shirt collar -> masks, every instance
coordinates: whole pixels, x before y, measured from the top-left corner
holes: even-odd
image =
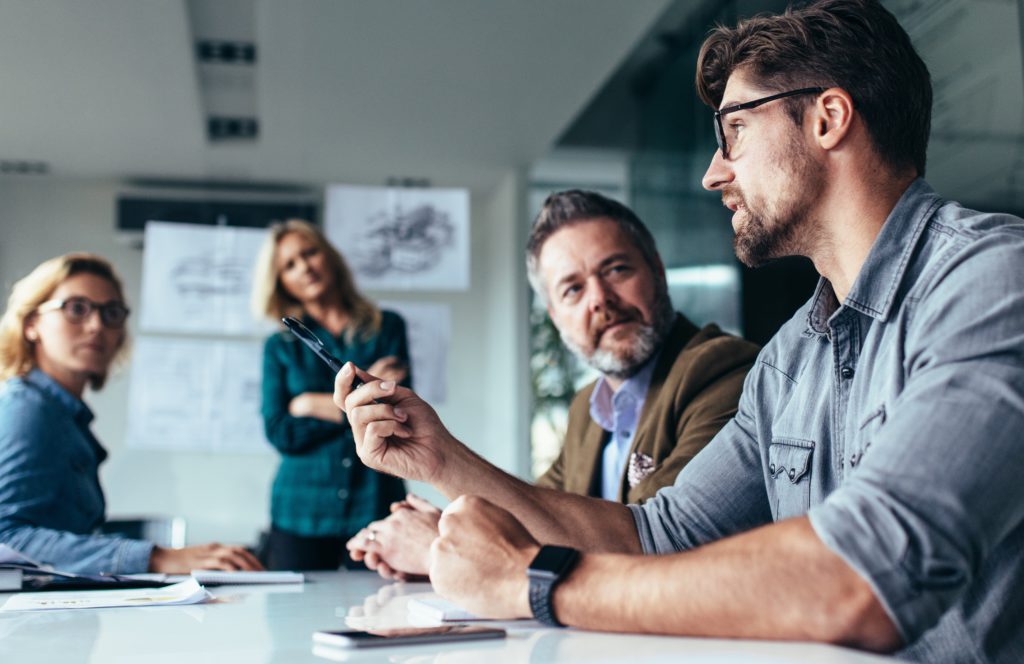
[[[925,228],[942,200],[923,179],[918,178],[905,191],[885,221],[843,305],[884,322],[890,314],[898,288],[904,277],[912,255],[917,246]],[[827,321],[838,307],[832,285],[822,276],[812,297],[809,311],[807,332],[824,335],[828,330]]]
[[[89,425],[95,416],[85,402],[71,394],[53,378],[38,368],[33,368],[24,378],[25,382],[36,388],[55,401],[70,413],[75,422],[84,427]]]
[[[606,431],[613,431],[615,426],[614,421],[615,406],[623,401],[627,394],[630,397],[638,410],[643,406],[652,377],[654,368],[661,351],[659,349],[641,368],[638,372],[623,382],[618,391],[614,392],[603,375],[599,378],[590,397],[590,414],[592,419]]]

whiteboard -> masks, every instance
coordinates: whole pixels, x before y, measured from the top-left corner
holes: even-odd
[[[202,451],[269,454],[272,450],[263,433],[263,422],[260,412],[261,396],[262,342],[254,340],[220,340],[141,336],[134,341],[129,393],[127,443],[130,447],[182,451]]]
[[[443,404],[447,395],[447,359],[451,333],[451,307],[444,304],[424,303],[401,301],[380,301],[379,306],[383,309],[387,309],[397,312],[404,318],[406,323],[414,391],[431,405]]]
[[[144,332],[237,335],[264,335],[274,328],[270,322],[256,320],[250,312],[249,304],[256,258],[261,245],[267,233],[266,229],[226,227],[151,221],[146,224],[141,298],[140,329]]]
[[[324,227],[326,235],[344,256],[362,290],[465,290],[469,288],[469,194],[467,189],[399,188],[335,185],[327,188]]]

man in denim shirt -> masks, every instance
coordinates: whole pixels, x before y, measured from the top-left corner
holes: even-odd
[[[483,463],[443,429],[430,408],[404,390],[374,381],[351,391],[352,367],[343,368],[334,398],[348,408],[362,459],[373,466],[432,482],[448,495],[479,494],[455,501],[442,517],[430,569],[436,591],[476,613],[501,618],[526,616],[591,629],[728,637],[824,641],[883,651],[922,661],[1024,661],[1024,398],[1024,222],[1011,216],[977,213],[940,199],[923,180],[931,107],[930,76],[900,25],[876,0],[824,0],[778,16],[757,18],[711,32],[698,58],[698,92],[713,109],[719,147],[703,180],[732,212],[737,256],[752,266],[786,255],[807,255],[823,277],[815,294],[766,346],[748,377],[737,415],[679,475],[676,483],[642,506],[624,506],[533,490]],[[394,405],[383,410],[372,398]]]

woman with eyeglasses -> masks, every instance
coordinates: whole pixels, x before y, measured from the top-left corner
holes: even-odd
[[[108,454],[89,429],[93,414],[82,398],[87,387],[97,391],[103,387],[112,363],[124,353],[127,338],[125,325],[129,312],[118,276],[107,261],[93,254],[73,253],[48,260],[15,284],[0,322],[0,434],[0,542],[36,560],[53,565],[58,570],[84,574],[157,572],[186,573],[193,569],[248,570],[262,568],[253,555],[241,547],[212,544],[176,549],[161,548],[148,542],[95,534],[105,521],[105,501],[97,470]]]
[[[267,540],[265,561],[270,569],[336,569],[342,564],[354,566],[345,549],[345,542],[368,523],[387,516],[390,504],[405,497],[403,480],[368,469],[357,458],[351,427],[332,400],[335,373],[287,329],[269,337],[264,349],[262,410],[267,438],[282,456],[271,494],[271,531]],[[316,227],[302,220],[292,220],[272,226],[258,259],[252,302],[254,311],[279,323],[284,315],[297,318],[326,345],[326,350],[341,361],[354,361],[381,378],[410,386],[406,332],[403,319],[395,313],[379,309],[356,289],[351,273],[339,253]]]

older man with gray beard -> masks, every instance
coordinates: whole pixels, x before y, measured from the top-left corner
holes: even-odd
[[[680,471],[735,414],[744,379],[759,350],[755,345],[725,333],[712,323],[700,329],[672,309],[663,265],[650,232],[628,207],[593,192],[573,190],[550,195],[535,221],[527,246],[528,277],[568,348],[602,375],[573,398],[562,452],[548,471],[535,482],[538,486],[625,503],[641,503],[675,480]],[[391,517],[371,524],[348,542],[352,555],[385,576],[402,578],[427,573],[429,545],[437,535],[438,509],[412,495],[394,508]]]

